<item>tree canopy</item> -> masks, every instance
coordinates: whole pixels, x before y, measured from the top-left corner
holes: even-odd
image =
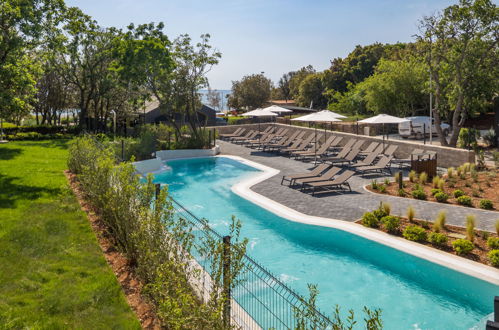
[[[271,80],[267,78],[262,74],[254,74],[243,77],[241,81],[232,81],[232,93],[229,97],[228,101],[228,105],[233,108],[239,109],[240,108],[253,109],[261,107],[270,99],[272,84]]]

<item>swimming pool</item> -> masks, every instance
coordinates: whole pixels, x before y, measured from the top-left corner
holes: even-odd
[[[499,293],[499,288],[493,284],[452,270],[341,230],[292,222],[276,215],[238,196],[231,191],[231,186],[242,180],[256,174],[258,170],[232,159],[221,157],[168,161],[168,165],[171,169],[155,174],[155,182],[168,184],[172,196],[195,215],[208,219],[212,227],[222,233],[226,232],[231,215],[237,216],[243,223],[242,236],[249,238],[248,254],[263,264],[293,289],[302,294],[307,295],[307,283],[317,283],[320,291],[318,307],[329,315],[336,303],[345,311],[353,308],[360,320],[363,306],[382,309],[385,329],[466,329],[473,326],[486,315],[492,312],[493,295]]]

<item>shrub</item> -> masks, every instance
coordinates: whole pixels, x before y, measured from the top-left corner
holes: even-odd
[[[400,172],[396,172],[394,175],[394,180],[397,184],[400,180],[401,176],[400,177]]]
[[[422,172],[419,176],[419,182],[424,185],[425,184],[427,183],[428,179],[428,174],[426,172]]]
[[[379,226],[379,219],[371,212],[366,212],[362,217],[362,224],[367,227],[374,228],[380,227]]]
[[[440,178],[437,174],[437,176],[434,176],[432,180],[432,184],[433,188],[438,188],[438,184],[440,180]]]
[[[371,188],[374,190],[378,190],[378,185],[377,180],[373,179],[375,180],[372,180],[371,184]]]
[[[465,195],[464,191],[457,189],[459,190],[455,190],[453,193],[453,195],[456,199],[457,198],[461,196]]]
[[[445,246],[448,240],[447,236],[444,234],[436,232],[433,232],[429,234],[428,238],[428,242],[429,242],[434,245],[439,246]]]
[[[433,230],[438,233],[440,230],[445,229],[446,219],[446,211],[443,211],[443,210],[439,212],[433,226]]]
[[[413,170],[412,169],[409,173],[409,181],[411,182],[415,182],[416,176],[417,176],[415,171]]]
[[[499,220],[496,220],[495,225],[496,233],[499,237]]]
[[[454,167],[449,167],[447,170],[447,176],[449,179],[453,177],[454,173],[454,169],[455,171]]]
[[[398,192],[398,196],[403,197],[405,197],[407,195],[405,191],[403,190],[405,189],[399,189]]]
[[[497,237],[489,237],[487,241],[487,246],[491,249],[499,249],[499,238]]]
[[[384,209],[380,206],[380,208],[372,212],[374,216],[378,219],[378,222],[382,218],[389,215],[389,214],[386,213]]]
[[[434,196],[437,201],[438,202],[442,203],[446,203],[449,197],[446,193],[442,192],[438,192],[440,193],[435,194],[435,196]]]
[[[478,138],[480,138],[480,133],[477,129],[471,128],[461,128],[458,139],[458,145],[460,148],[471,149],[476,147]]]
[[[393,233],[399,232],[398,231],[400,227],[400,220],[398,217],[394,216],[386,216],[382,218],[381,221],[388,232]]]
[[[474,189],[472,191],[472,196],[475,197],[480,197],[480,195],[478,191]]]
[[[490,233],[486,231],[482,231],[482,235],[483,239],[487,241],[490,235]]]
[[[483,135],[483,139],[487,144],[490,147],[496,147],[497,145],[497,138],[495,130],[492,128],[491,128]]]
[[[458,204],[465,206],[469,206],[470,207],[472,206],[472,202],[471,197],[467,196],[468,195],[464,195],[457,198],[457,200]]]
[[[478,182],[478,171],[477,173],[476,169],[473,169],[470,171],[471,175],[472,178],[475,183]]]
[[[407,216],[408,221],[413,222],[414,220],[415,214],[415,210],[412,205],[407,208],[406,214],[406,218]],[[496,226],[498,229],[499,232],[499,219],[497,222],[498,225]]]
[[[387,185],[391,184],[390,183],[390,180],[387,178],[384,179],[384,184]]]
[[[386,191],[386,186],[382,184],[378,186],[378,189],[380,193],[385,193]]]
[[[491,251],[490,251],[487,256],[492,266],[497,267],[499,267],[499,249],[495,249]]]
[[[475,216],[471,215],[468,215],[466,218],[466,231],[468,240],[472,241],[473,243],[474,239],[474,231],[476,220]]]
[[[451,243],[453,244],[452,245],[454,250],[458,255],[462,255],[470,253],[474,248],[474,244],[470,241],[465,239],[458,239]]]
[[[433,188],[432,190],[431,188],[431,195],[434,196],[438,193],[442,192],[442,190],[437,188]]]
[[[426,241],[427,237],[427,235],[426,231],[422,228],[418,226],[412,225],[410,225],[405,228],[403,232],[403,236],[407,239],[411,241],[422,242],[422,241]]]
[[[480,199],[480,208],[489,210],[493,209],[493,204],[491,200],[486,199],[482,199],[481,201]]]
[[[412,196],[416,199],[422,200],[426,200],[427,197],[425,192],[421,189],[416,190],[412,191]]]
[[[438,186],[439,189],[443,191],[444,190],[445,180],[443,179],[439,179]]]
[[[470,172],[471,168],[471,163],[467,162],[462,165],[463,171],[465,173],[466,173]]]

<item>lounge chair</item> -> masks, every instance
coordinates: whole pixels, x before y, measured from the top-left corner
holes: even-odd
[[[342,149],[340,150],[347,149],[352,149],[353,145],[357,142],[357,139],[355,139],[351,138],[351,139],[347,141],[347,143],[343,146],[339,146],[335,148],[338,149]]]
[[[359,140],[357,141],[356,141],[354,145],[350,148],[353,150],[359,150],[360,153],[362,146],[365,142],[365,140]]]
[[[315,182],[326,181],[330,180],[337,174],[341,171],[341,167],[331,167],[331,168],[321,175],[319,176],[307,178],[303,178],[297,179],[294,180],[294,184],[299,185],[301,185],[301,189],[303,189],[305,185],[306,184]]]
[[[288,137],[284,136],[277,142],[270,143],[263,146],[263,150],[266,151],[272,151],[277,149],[289,147],[295,140],[301,140],[305,134],[305,132],[304,131],[300,131],[296,130],[292,135]]]
[[[294,159],[305,159],[311,157],[319,157],[326,154],[332,143],[336,140],[336,136],[331,136],[328,140],[317,149],[312,151],[302,151],[294,152],[293,154],[296,158]]]
[[[346,157],[351,150],[352,149],[346,148],[344,148],[335,156],[322,157],[320,160],[322,161],[320,162],[325,162],[331,159],[338,158],[342,158]]]
[[[363,159],[364,160],[359,161],[354,164],[350,165],[352,167],[368,166],[373,164],[380,154],[381,153],[373,152],[369,154]]]
[[[381,144],[378,142],[371,142],[366,149],[364,149],[358,154],[366,156],[375,151],[375,149]],[[380,153],[383,151],[381,150],[379,153]]]
[[[348,188],[351,192],[351,187],[348,181],[355,173],[354,171],[346,170],[337,177],[332,180],[316,182],[311,182],[304,184],[305,188],[312,188],[312,196],[315,196],[316,189],[320,189],[330,191],[334,188],[341,188],[344,186]]]
[[[286,148],[281,150],[281,152],[285,153],[289,153],[291,155],[292,152],[297,151],[305,150],[310,144],[316,135],[312,134],[309,136],[301,142],[298,146]]]
[[[361,172],[363,174],[371,172],[376,172],[383,173],[383,171],[388,171],[391,175],[391,172],[390,163],[393,158],[393,156],[382,156],[378,162],[376,164],[368,166],[360,166],[355,169],[357,172]]]
[[[235,137],[230,139],[230,141],[236,143],[236,144],[240,143],[241,144],[248,140],[250,140],[256,137],[259,133],[258,131],[250,131],[248,134],[242,137]]]
[[[320,164],[313,170],[307,173],[299,173],[287,175],[284,175],[281,181],[281,185],[286,181],[288,181],[290,185],[294,184],[294,181],[297,179],[316,177],[329,168],[330,166],[326,164]]]
[[[223,134],[219,134],[219,138],[225,139],[228,138],[242,136],[242,134],[247,130],[243,128],[238,128],[237,130],[232,133]]]
[[[395,151],[399,148],[398,147],[397,145],[389,145],[385,150],[383,153],[385,156],[394,156]]]
[[[339,163],[352,163],[358,155],[360,151],[359,149],[351,149],[345,157],[332,157],[328,158],[325,162],[328,162],[332,164]]]

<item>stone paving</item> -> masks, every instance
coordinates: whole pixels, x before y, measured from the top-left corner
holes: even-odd
[[[379,206],[380,202],[389,202],[392,207],[392,214],[404,215],[409,205],[413,206],[416,211],[416,217],[422,219],[433,220],[440,210],[447,210],[447,223],[457,225],[464,226],[466,215],[471,214],[475,215],[477,219],[477,227],[486,230],[495,230],[495,223],[499,218],[499,212],[490,211],[416,200],[409,198],[402,198],[377,194],[366,191],[363,187],[371,182],[375,178],[378,182],[382,182],[386,176],[378,175],[367,175],[363,177],[357,174],[349,180],[353,192],[343,191],[330,193],[318,194],[314,197],[310,194],[302,192],[298,189],[294,189],[281,184],[282,175],[286,174],[306,172],[314,167],[313,163],[307,163],[248,148],[223,141],[217,141],[221,148],[222,154],[239,156],[279,170],[279,174],[255,185],[250,189],[260,194],[295,210],[305,214],[349,221],[354,221],[360,218],[364,212],[371,211]]]

